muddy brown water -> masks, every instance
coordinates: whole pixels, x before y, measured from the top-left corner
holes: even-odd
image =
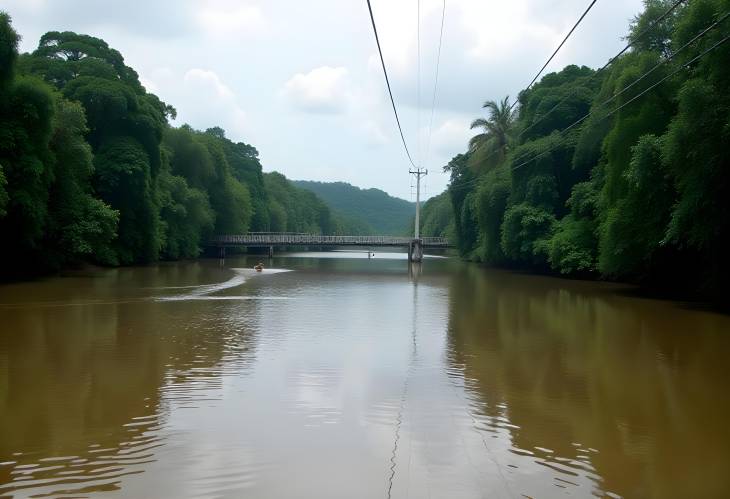
[[[339,253],[278,255],[261,274],[250,270],[259,259],[204,260],[139,268],[104,269],[0,287],[0,497],[251,498],[556,498],[561,497],[730,498],[730,399],[728,392],[730,353],[730,317],[677,303],[634,297],[616,285],[530,276],[486,269],[451,259],[429,259],[410,269],[402,254]]]

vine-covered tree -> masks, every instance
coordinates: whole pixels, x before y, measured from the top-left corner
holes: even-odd
[[[538,84],[520,94],[518,115],[512,122],[503,154],[488,153],[494,160],[487,168],[461,169],[456,157],[446,168],[452,174],[449,188],[457,242],[463,255],[486,262],[582,276],[600,273],[603,277],[674,286],[721,297],[730,269],[724,250],[730,242],[730,207],[725,198],[730,186],[730,157],[726,146],[730,138],[727,117],[730,113],[730,48],[721,29],[712,27],[730,7],[727,0],[697,0],[677,8],[657,22],[674,2],[667,0],[645,0],[645,10],[631,22],[628,37],[635,45],[602,72],[575,66],[544,76]],[[470,141],[471,164],[480,164],[479,150],[505,144],[497,140],[498,122],[508,123],[503,103],[490,102],[490,119],[474,121],[484,131]]]
[[[176,116],[175,109],[144,89],[135,71],[126,65],[122,55],[100,38],[69,32],[46,32],[34,53],[18,56],[18,34],[13,30],[9,15],[0,12],[0,228],[9,244],[0,245],[0,256],[19,265],[5,265],[3,274],[42,272],[84,262],[127,264],[198,256],[207,240],[216,233],[237,233],[281,227],[292,230],[330,233],[341,227],[320,199],[291,185],[284,177],[265,183],[257,150],[247,143],[230,141],[220,126],[202,132],[185,125],[174,129],[167,121]]]

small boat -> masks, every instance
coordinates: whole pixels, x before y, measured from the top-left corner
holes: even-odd
[[[258,264],[254,266],[254,270],[257,272],[262,272],[264,268],[263,264],[260,261]]]

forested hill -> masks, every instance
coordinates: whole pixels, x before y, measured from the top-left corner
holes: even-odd
[[[71,32],[49,32],[42,36],[36,50],[28,54],[18,54],[18,37],[8,15],[0,11],[0,232],[2,236],[0,277],[19,277],[86,262],[110,265],[142,263],[199,256],[207,240],[214,234],[254,231],[287,231],[334,234],[354,231],[314,194],[293,185],[279,173],[263,174],[256,147],[229,139],[219,126],[201,132],[186,125],[177,128],[169,125],[177,111],[141,86],[137,73],[125,63],[123,56],[101,39]]]
[[[519,95],[517,107],[499,95],[484,103],[485,113],[471,125],[477,131],[464,154],[458,154],[444,169],[452,174],[448,195],[451,201],[456,240],[463,256],[490,264],[638,282],[665,289],[671,287],[728,300],[727,283],[730,276],[730,203],[727,196],[730,191],[730,54],[728,0],[697,0],[680,5],[673,0],[651,0],[629,26],[630,49],[601,71],[573,65],[543,77],[541,81]]]
[[[393,197],[381,190],[373,188],[367,189],[361,189],[348,183],[336,182],[294,181],[295,185],[313,192],[331,208],[353,220],[361,221],[371,228],[373,233],[385,235],[401,235],[408,231],[415,212],[415,204],[402,199]]]

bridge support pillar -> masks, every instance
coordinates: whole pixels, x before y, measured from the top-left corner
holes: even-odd
[[[410,262],[421,262],[423,258],[423,247],[421,239],[413,239],[409,245],[409,249],[408,258]]]
[[[273,245],[271,246],[269,246],[268,255],[268,256],[271,260],[274,256],[274,249]]]

